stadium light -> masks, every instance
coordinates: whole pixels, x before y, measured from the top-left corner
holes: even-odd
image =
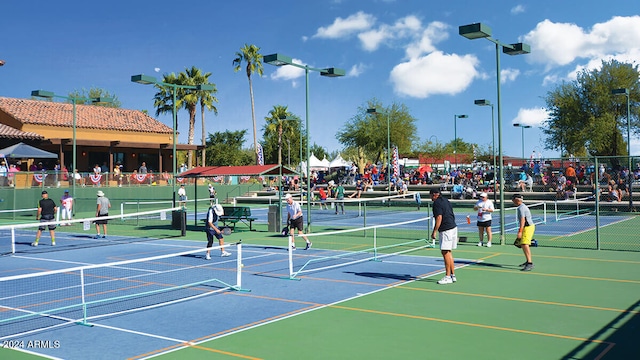
[[[458,165],[457,150],[457,141],[458,143],[457,134],[457,119],[460,118],[468,118],[468,115],[454,115],[454,156],[456,165],[456,169],[458,168],[459,164]]]
[[[502,48],[503,52],[509,55],[513,55],[526,54],[530,53],[530,46],[524,43],[504,44],[491,37],[492,33],[491,28],[484,24],[480,23],[459,26],[459,35],[471,40],[480,38],[484,38],[489,41],[495,44],[496,54],[496,73],[497,95],[498,150],[499,156],[499,164],[500,208],[500,240],[501,246],[505,244],[504,192],[504,173],[502,143],[502,125],[501,102],[500,65],[500,48]]]
[[[76,129],[77,115],[76,105],[78,101],[90,101],[93,103],[112,103],[114,98],[91,98],[66,96],[55,94],[54,92],[41,90],[35,90],[31,92],[31,96],[35,97],[51,99],[56,98],[62,98],[71,101],[72,105],[72,162],[71,177],[73,178],[72,185],[72,198],[75,199],[75,189],[76,185],[75,176],[75,172],[77,165]]]
[[[369,108],[366,113],[373,114],[386,115],[387,123],[387,168],[386,166],[387,172],[387,182],[388,196],[390,196],[391,180],[390,173],[391,175],[391,165],[390,134],[390,112],[384,113],[378,112],[376,108]]]
[[[494,106],[489,100],[485,99],[477,99],[479,100],[474,100],[474,104],[478,106],[491,106],[491,113],[492,135],[492,148],[493,170],[493,197],[494,203],[496,200],[496,191],[497,187],[496,170],[497,172],[496,163],[495,140],[494,112]]]
[[[176,207],[176,182],[177,154],[176,147],[177,125],[177,109],[176,105],[177,99],[177,89],[183,89],[200,90],[211,91],[215,89],[213,85],[208,84],[194,85],[185,85],[161,82],[152,76],[142,74],[131,76],[131,82],[146,85],[154,84],[160,87],[167,87],[171,88],[173,97],[173,105],[172,112],[173,118],[172,157],[173,155],[172,164],[172,202],[172,206]]]
[[[628,88],[620,88],[616,89],[613,89],[611,93],[615,95],[625,95],[627,103],[627,112],[626,116],[627,122],[627,139],[628,161],[628,178],[629,204],[629,212],[635,211],[633,209],[633,203],[632,188],[634,177],[632,167],[632,163],[630,141],[630,134],[631,130],[630,125],[630,93]]]
[[[522,150],[522,155],[523,163],[525,160],[525,143],[524,130],[533,127],[531,126],[518,123],[514,123],[513,126],[516,127],[520,127],[522,130],[522,138],[521,142]]]
[[[310,157],[309,132],[309,71],[314,71],[319,72],[321,76],[332,77],[345,76],[345,70],[338,68],[315,68],[305,65],[294,63],[291,57],[277,53],[268,55],[263,56],[263,62],[275,66],[283,66],[288,65],[300,68],[305,70],[305,112],[306,122],[305,126],[306,132],[306,167],[307,189],[306,215],[307,225],[307,233],[311,233],[311,190],[310,167],[309,161]]]

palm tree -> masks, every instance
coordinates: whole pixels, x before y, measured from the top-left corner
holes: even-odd
[[[274,105],[273,109],[269,111],[269,116],[264,118],[266,122],[265,129],[265,133],[272,133],[276,132],[278,136],[278,165],[282,165],[282,138],[284,133],[285,133],[291,136],[295,133],[295,124],[285,118],[291,116],[286,106],[278,105]]]
[[[259,52],[260,48],[254,45],[245,44],[235,55],[237,56],[233,61],[234,71],[236,72],[240,70],[243,62],[246,62],[246,73],[249,82],[251,105],[253,128],[254,152],[255,152],[256,164],[258,163],[257,128],[255,114],[255,108],[251,74],[256,73],[260,76],[264,75],[263,74],[262,56]]]
[[[206,166],[206,139],[205,110],[213,111],[216,116],[219,112],[214,104],[219,102],[215,95],[217,92],[217,88],[214,83],[210,83],[208,78],[212,73],[206,73],[196,77],[194,79],[196,85],[212,85],[214,89],[212,90],[201,90],[196,93],[200,99],[201,119],[202,133],[202,137],[201,139],[203,147],[201,157],[202,155],[201,164],[202,166]]]

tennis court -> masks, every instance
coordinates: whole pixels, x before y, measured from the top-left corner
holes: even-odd
[[[32,355],[63,359],[166,358],[197,359],[319,359],[452,358],[597,359],[633,358],[637,353],[632,341],[639,325],[640,254],[632,252],[582,250],[544,247],[533,248],[535,270],[523,274],[516,265],[523,261],[522,252],[511,246],[475,247],[475,224],[467,225],[464,212],[458,212],[461,233],[467,232],[471,241],[455,250],[458,283],[445,286],[436,285],[444,268],[438,249],[429,248],[423,224],[403,227],[401,236],[385,235],[382,229],[375,229],[381,242],[376,260],[362,259],[357,255],[371,249],[372,229],[310,238],[315,245],[309,250],[286,251],[287,238],[266,232],[266,220],[257,221],[257,231],[238,231],[225,237],[228,243],[241,242],[242,265],[237,265],[238,248],[231,246],[231,258],[214,257],[209,263],[203,259],[204,233],[191,228],[183,239],[171,239],[178,232],[156,223],[137,227],[113,224],[107,239],[91,239],[92,231],[83,231],[79,226],[59,228],[56,248],[49,246],[45,234],[38,248],[27,247],[32,234],[26,233],[16,254],[0,257],[0,273],[2,277],[108,264],[88,278],[88,283],[124,278],[126,283],[94,292],[110,299],[99,306],[100,313],[88,315],[85,324],[67,323],[17,337],[3,326],[1,358],[28,358]],[[49,306],[59,298],[68,299],[80,296],[75,293],[51,297],[52,290],[76,288],[60,280],[40,281],[20,286],[2,287],[3,317],[29,296],[27,311],[35,311],[29,306]],[[348,230],[340,221],[362,226],[362,218],[346,218],[313,228],[316,232]],[[325,266],[290,278],[290,256],[296,271],[310,260],[318,259]],[[402,220],[418,220],[429,212],[425,209],[407,211]],[[215,276],[200,279],[190,271],[195,267]],[[537,233],[544,235],[546,226],[567,224],[562,221],[537,226]],[[127,298],[130,290],[142,288],[145,295]],[[376,226],[379,216],[367,216],[367,226]],[[158,283],[172,291],[153,292]],[[390,242],[396,246],[393,251],[383,248]],[[88,246],[66,245],[75,242],[87,242]],[[65,271],[63,278],[79,279]],[[396,240],[410,237],[410,245]],[[378,221],[388,224],[391,214]],[[241,272],[241,284],[237,288],[237,273]],[[23,298],[7,307],[18,295]],[[337,258],[344,263],[332,267]],[[63,314],[76,320],[77,314]],[[7,345],[21,350],[8,350]]]

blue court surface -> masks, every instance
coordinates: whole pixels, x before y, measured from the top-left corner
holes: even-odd
[[[369,261],[306,274],[298,280],[288,280],[288,252],[282,248],[242,244],[242,285],[240,290],[225,290],[188,300],[141,310],[97,317],[88,321],[89,326],[66,322],[47,329],[20,336],[11,335],[11,329],[15,324],[3,324],[0,339],[26,344],[21,350],[54,358],[84,359],[144,358],[174,350],[273,321],[305,312],[390,287],[443,272],[443,263],[437,251],[432,252],[437,257],[417,256],[410,254],[389,256],[381,261]],[[102,246],[71,248],[62,251],[42,244],[36,252],[19,253],[0,257],[0,276],[7,276],[148,257],[202,248],[206,242],[183,240],[154,240],[142,242],[123,242],[117,246]],[[219,252],[213,251],[211,260],[205,260],[201,255],[163,259],[161,266],[166,267],[188,263],[195,267],[209,265],[211,269],[221,272],[221,277],[235,276],[237,258],[236,247],[230,246],[232,256],[220,257]],[[45,291],[47,285],[35,281],[23,285],[20,294],[27,288],[30,297],[44,301],[53,301]],[[331,255],[331,251],[312,248],[306,251],[298,250],[293,253],[294,263],[302,263],[309,258]],[[20,299],[14,299],[18,290],[4,289],[0,294],[0,303],[6,311],[14,311],[6,303],[20,304]],[[135,263],[114,268],[110,278],[133,271],[151,271]],[[38,340],[48,348],[26,348],[34,340]],[[106,303],[104,307],[107,314],[110,307],[119,308],[118,304]],[[457,260],[458,267],[472,262]],[[145,283],[154,281],[152,275]]]

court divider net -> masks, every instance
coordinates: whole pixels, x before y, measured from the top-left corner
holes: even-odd
[[[171,208],[100,217],[68,219],[61,219],[59,210],[56,219],[46,222],[34,222],[4,225],[0,226],[0,254],[5,255],[20,252],[42,252],[41,246],[49,247],[50,241],[49,226],[56,226],[56,249],[60,250],[143,241],[157,238],[150,238],[147,229],[164,230],[165,236],[176,236],[180,230],[174,230],[172,216],[174,211],[180,211],[182,207]],[[96,238],[95,220],[108,220],[109,234],[105,237]],[[38,247],[30,246],[34,241],[39,227],[44,229]]]
[[[305,273],[320,271],[367,261],[378,261],[383,258],[422,249],[435,247],[435,241],[430,239],[432,224],[432,217],[428,216],[422,218],[401,222],[350,229],[308,234],[304,234],[313,244],[312,251],[294,250],[291,244],[293,238],[289,237],[289,278],[294,279]],[[293,239],[299,246],[303,245],[301,237],[297,233]]]
[[[204,258],[207,250],[215,254],[221,251],[221,247],[192,250],[146,258],[83,266],[0,278],[0,340],[18,337],[48,329],[74,324],[90,326],[98,319],[115,316],[141,310],[154,308],[231,290],[242,290],[242,243],[226,244],[225,249],[235,247],[236,258],[213,256],[211,261]]]
[[[595,202],[593,196],[574,200],[555,201],[554,205],[554,209],[555,221],[566,220],[595,213]]]
[[[535,225],[547,223],[547,207],[545,202],[537,202],[539,203],[526,204],[530,211],[532,216],[532,219]],[[518,229],[519,225],[517,217],[517,207],[507,207],[504,209],[505,213],[505,231],[513,231]],[[500,218],[500,209],[496,208],[492,216],[494,222],[498,222]],[[495,233],[500,230],[494,230],[499,228],[498,224],[496,224],[491,227],[494,228],[493,232]]]

